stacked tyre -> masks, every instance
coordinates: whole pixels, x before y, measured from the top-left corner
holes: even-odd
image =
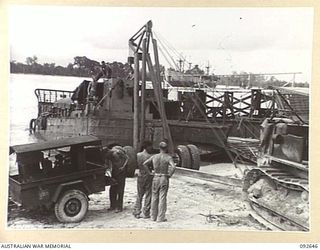
[[[129,146],[124,146],[123,149],[126,153],[129,159],[128,158],[127,169],[127,177],[134,177],[135,171],[137,167],[137,156],[136,152],[133,147]]]
[[[181,145],[177,146],[177,148],[176,152],[178,156],[179,160],[178,166],[184,168],[198,170],[200,169],[200,152],[198,148],[194,145],[192,144],[188,144],[190,145]]]

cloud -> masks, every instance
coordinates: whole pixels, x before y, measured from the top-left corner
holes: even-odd
[[[36,54],[42,60],[49,60],[63,64],[72,61],[74,56],[83,55],[96,60],[118,60],[124,62],[128,54],[128,40],[137,30],[149,20],[152,19],[154,32],[162,42],[169,45],[167,49],[173,56],[182,51],[186,57],[199,62],[215,61],[217,65],[216,58],[221,59],[221,66],[216,66],[222,71],[226,71],[233,67],[237,70],[254,71],[265,71],[265,62],[273,64],[273,69],[290,70],[294,68],[290,60],[296,60],[297,51],[305,61],[310,57],[312,46],[313,14],[313,8],[151,8],[81,7],[24,6],[17,5],[9,7],[9,34],[11,50],[11,58],[16,59]],[[252,62],[252,57],[257,58],[263,55],[264,60]],[[284,59],[275,64],[279,52]],[[302,61],[299,65],[310,65],[306,62]],[[288,62],[285,62],[284,58],[288,58]]]

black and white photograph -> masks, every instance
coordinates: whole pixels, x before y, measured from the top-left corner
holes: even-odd
[[[9,5],[8,10],[8,29],[10,69],[8,85],[9,127],[9,154],[6,226],[9,230],[77,229],[108,230],[178,230],[311,232],[309,176],[309,97],[312,83],[313,7],[205,7],[113,7],[29,5]]]

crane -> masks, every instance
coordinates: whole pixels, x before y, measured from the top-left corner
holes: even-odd
[[[145,109],[146,103],[145,99],[147,67],[150,74],[152,82],[155,97],[161,118],[163,134],[163,139],[168,140],[169,152],[173,153],[174,149],[171,134],[169,127],[165,110],[164,102],[162,96],[162,90],[160,72],[160,68],[157,41],[153,36],[152,29],[152,21],[150,20],[145,24],[129,39],[129,50],[133,53],[133,57],[128,58],[129,63],[134,64],[134,79],[133,98],[134,106],[133,129],[133,146],[137,151],[139,147],[139,144],[143,142],[145,135]],[[141,62],[141,103],[139,103],[140,72],[139,74],[140,66],[140,60]],[[150,55],[150,45],[152,45],[153,51],[153,56],[154,64]],[[140,134],[139,131],[139,112],[140,114]]]

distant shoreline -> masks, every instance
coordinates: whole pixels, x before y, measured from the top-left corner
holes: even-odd
[[[87,76],[82,76],[66,75],[59,75],[45,74],[29,73],[22,73],[10,72],[10,75],[33,75],[46,76],[61,77],[70,77],[85,78],[91,79],[91,77]]]

